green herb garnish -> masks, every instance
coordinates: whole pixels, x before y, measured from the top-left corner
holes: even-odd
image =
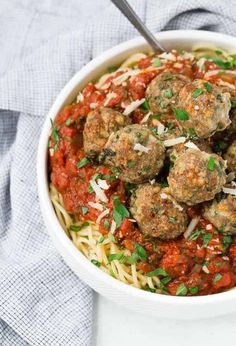
[[[118,196],[115,196],[113,200],[114,205],[113,216],[114,219],[116,223],[116,226],[117,228],[120,227],[122,222],[125,217],[129,217],[130,215],[129,211],[127,209],[120,201]]]
[[[106,218],[104,221],[104,225],[103,223],[105,229],[109,229],[110,225],[108,220]]]
[[[202,238],[203,238],[203,246],[206,247],[207,247],[212,238],[213,235],[209,233],[210,234],[204,234]]]
[[[208,163],[207,166],[208,170],[213,171],[214,171],[216,163],[215,165],[215,161],[213,157],[212,156],[208,159]]]
[[[219,273],[218,273],[214,276],[213,283],[214,284],[215,284],[222,279],[222,275]]]
[[[92,263],[98,267],[102,266],[101,265],[101,262],[97,261],[99,260],[92,259],[91,262]]]
[[[90,162],[88,158],[84,157],[84,158],[80,160],[77,164],[77,167],[80,168],[81,168],[85,166]]]
[[[71,118],[67,119],[65,123],[67,125],[65,126],[70,126],[72,124],[72,120],[70,119]]]
[[[173,109],[175,114],[176,119],[181,121],[185,121],[189,119],[189,115],[188,114],[185,110],[176,108]]]
[[[98,239],[97,244],[99,244],[103,243],[104,239],[105,239],[104,236],[102,236]]]
[[[190,293],[194,295],[198,293],[199,291],[199,287],[198,286],[194,286],[196,287],[189,288]]]
[[[192,94],[192,97],[195,98],[196,98],[202,94],[204,92],[202,88],[200,88],[196,89]]]
[[[127,166],[128,164],[128,167],[129,169],[134,167],[136,165],[136,161],[129,160]]]
[[[232,109],[236,108],[236,100],[231,100],[231,107]]]
[[[188,289],[184,283],[181,283],[178,287],[176,293],[177,296],[186,296],[188,292]]]
[[[112,233],[108,233],[108,239],[113,242],[116,242],[114,235]]]
[[[200,236],[201,232],[201,230],[199,229],[194,230],[190,235],[189,234],[188,240],[195,240]]]
[[[205,82],[204,85],[207,91],[208,92],[212,92],[213,88],[212,84],[208,82]]]
[[[161,268],[157,268],[157,269],[148,273],[147,274],[148,277],[161,276],[166,276],[164,277],[168,276],[168,274],[165,270]]]
[[[116,254],[112,254],[108,256],[108,259],[109,263],[114,260],[122,261],[124,258],[125,257],[123,253],[120,253]]]
[[[170,75],[166,76],[163,80],[165,81],[173,79],[174,76],[173,75]]]
[[[161,65],[161,60],[159,58],[155,58],[153,61],[153,66],[158,67],[162,66]]]
[[[108,68],[108,72],[111,73],[115,72],[117,70],[117,66],[111,66],[109,67]]]
[[[140,245],[139,245],[136,241],[134,245],[135,249],[135,250],[140,260],[145,261],[147,260],[147,254],[145,249]]]
[[[171,98],[173,95],[172,89],[170,88],[169,88],[165,90],[164,95],[166,98]]]
[[[84,215],[88,212],[88,208],[83,206],[82,209],[82,214]]]
[[[130,255],[132,256],[128,256],[126,259],[126,263],[129,264],[135,264],[139,259],[139,255],[135,252]]]
[[[232,241],[232,236],[230,235],[224,235],[223,238],[223,243],[222,245],[223,251],[227,250],[227,248],[231,245]]]
[[[142,103],[141,108],[146,111],[147,110],[151,109],[150,108],[149,102],[146,98],[145,101]]]

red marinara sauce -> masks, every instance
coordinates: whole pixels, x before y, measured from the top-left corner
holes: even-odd
[[[89,83],[82,92],[79,103],[66,106],[58,115],[52,125],[52,132],[49,142],[50,180],[62,195],[65,207],[68,212],[76,215],[82,220],[96,221],[101,211],[90,207],[89,203],[96,203],[96,197],[90,183],[92,179],[103,178],[109,182],[109,189],[104,192],[107,199],[106,206],[110,211],[109,215],[99,224],[100,232],[105,235],[109,231],[107,224],[111,224],[114,207],[114,196],[118,197],[120,202],[127,205],[128,197],[124,183],[119,180],[110,168],[87,160],[83,150],[83,129],[86,117],[92,108],[104,105],[122,111],[126,104],[144,97],[147,86],[154,77],[166,69],[187,75],[191,78],[202,78],[201,72],[188,60],[175,64],[170,61],[162,68],[155,70],[150,70],[152,57],[148,57],[139,61],[138,66],[141,70],[139,74],[135,75],[120,85],[116,85],[111,82],[125,72],[116,72],[109,76],[101,88],[97,88],[93,83]],[[136,225],[129,218],[124,218],[120,226],[115,233],[115,237],[118,243],[132,252],[138,251],[142,253],[137,263],[137,268],[149,276],[157,275],[160,279],[161,293],[173,295],[206,295],[221,292],[232,288],[236,283],[236,239],[229,235],[224,235],[206,220],[201,219],[197,227],[188,240],[183,237],[170,241],[163,241],[144,237]],[[132,123],[140,123],[145,116],[146,110],[140,107],[131,114]],[[113,93],[114,97],[105,104],[108,93]],[[194,212],[189,209],[189,216],[194,218]],[[208,64],[207,69],[217,68]]]

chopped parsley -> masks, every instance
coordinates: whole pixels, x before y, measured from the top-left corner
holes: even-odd
[[[132,256],[128,256],[126,259],[126,263],[129,264],[135,264],[139,259],[139,257],[137,253],[135,252],[130,255]]]
[[[113,216],[114,219],[116,223],[116,226],[117,228],[120,227],[122,222],[125,217],[129,217],[130,215],[130,214],[126,207],[120,201],[118,196],[115,196],[113,200],[114,205]]]
[[[196,240],[200,235],[201,234],[201,230],[200,229],[196,229],[192,232],[191,233],[188,238],[188,240]]]
[[[123,253],[120,253],[116,254],[112,254],[108,256],[108,259],[109,263],[114,260],[119,260],[117,261],[122,262],[125,258],[124,254]]]
[[[103,243],[104,239],[105,239],[104,236],[102,236],[98,239],[97,244],[99,244]]]
[[[77,167],[80,168],[81,168],[85,166],[90,162],[88,158],[84,157],[84,158],[80,160],[77,164]]]
[[[196,89],[192,94],[192,97],[195,98],[196,98],[202,94],[204,92],[202,88],[200,88]]]
[[[231,100],[231,107],[232,109],[236,108],[236,100]]]
[[[104,221],[104,225],[103,223],[105,229],[109,229],[110,225],[108,220],[106,218]],[[109,235],[108,234],[108,236],[109,236]]]
[[[88,207],[82,206],[82,214],[85,215],[88,211]]]
[[[72,124],[72,120],[70,119],[71,118],[67,119],[65,123],[67,125],[65,126],[70,126]]]
[[[74,232],[78,232],[84,227],[89,226],[89,222],[85,221],[84,223],[83,221],[83,224],[79,226],[75,225],[71,225],[69,229],[70,229],[70,231]]]
[[[184,283],[181,283],[178,287],[176,293],[177,296],[186,296],[188,292],[188,289]]]
[[[165,81],[173,79],[174,76],[173,75],[170,75],[166,76],[163,80]]]
[[[147,274],[148,277],[161,276],[166,276],[164,277],[168,276],[168,274],[165,270],[161,268],[157,268],[157,269],[148,273]]]
[[[208,246],[210,241],[211,241],[213,235],[209,233],[208,234],[204,234],[202,238],[203,238],[203,246],[206,247]]]
[[[128,167],[129,169],[134,167],[136,165],[136,161],[129,160],[127,166],[128,164]]]
[[[145,249],[140,245],[136,242],[135,241],[135,246],[134,244],[135,250],[140,260],[145,261],[147,260],[147,254]]]
[[[111,73],[115,72],[117,70],[117,66],[111,66],[108,68],[108,72]]]
[[[223,243],[222,245],[223,251],[227,250],[227,248],[231,245],[232,241],[232,236],[230,235],[224,235],[222,241],[223,239]]]
[[[155,58],[153,61],[153,66],[158,67],[162,66],[161,65],[161,61],[160,58]]]
[[[214,276],[213,280],[213,284],[215,284],[222,279],[222,275],[219,273],[218,273]]]
[[[175,114],[176,119],[181,121],[185,121],[189,119],[189,115],[188,114],[185,110],[176,108],[173,109]]]
[[[169,222],[173,224],[176,224],[177,221],[176,217],[169,217]]]
[[[146,111],[150,109],[150,107],[149,102],[146,98],[145,101],[142,103],[141,108]]]
[[[189,288],[190,293],[194,295],[198,293],[199,292],[199,288],[200,287],[197,286]]]
[[[171,98],[173,96],[173,92],[171,88],[169,88],[165,90],[164,95],[166,98]]]
[[[204,85],[207,91],[208,92],[212,92],[213,88],[212,84],[208,82],[205,82]]]
[[[52,133],[51,135],[53,139],[55,142],[54,150],[57,150],[60,139],[60,135],[58,126],[55,126],[52,120],[53,119],[50,119],[52,128]]]
[[[212,156],[208,159],[208,163],[207,166],[208,170],[213,171],[214,171],[216,165],[215,162],[214,158]]]
[[[91,262],[92,263],[98,267],[102,266],[101,265],[101,262],[97,261],[99,260],[92,259]]]

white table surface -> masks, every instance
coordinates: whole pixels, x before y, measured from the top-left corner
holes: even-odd
[[[186,321],[169,320],[140,315],[123,307],[119,306],[112,302],[96,294],[95,299],[94,334],[93,346],[143,346],[147,345],[170,346],[222,346],[227,345],[232,346],[236,344],[236,313],[211,319]]]

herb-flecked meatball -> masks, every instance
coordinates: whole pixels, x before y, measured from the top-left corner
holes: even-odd
[[[201,138],[206,138],[212,136],[217,131],[223,131],[230,124],[229,111],[231,106],[229,93],[223,93],[220,88],[205,81],[199,79],[185,85],[179,92],[178,105],[175,110],[175,114],[179,124],[186,133],[195,134]]]
[[[176,200],[190,205],[194,205],[206,201],[213,199],[216,193],[220,192],[226,181],[225,164],[224,160],[219,156],[215,154],[211,154],[195,149],[189,149],[182,152],[176,157],[168,178],[168,181],[171,193]]]
[[[119,112],[109,108],[104,107],[100,107],[90,112],[87,117],[85,125],[83,134],[84,142],[84,148],[86,156],[94,158],[101,152],[105,145],[111,133],[116,132],[116,131],[130,123],[129,117],[125,116]]]
[[[227,167],[229,171],[232,171],[236,173],[236,140],[233,141],[233,142],[228,148],[224,156],[225,160],[227,160]]]
[[[172,74],[171,71],[165,71],[154,78],[148,86],[146,93],[146,97],[149,101],[151,111],[154,113],[165,113],[172,112],[172,107],[175,107],[177,98],[180,90],[186,83],[191,80],[186,76],[178,74]]]
[[[142,233],[149,236],[156,237],[167,240],[176,238],[185,231],[188,223],[188,218],[186,210],[183,206],[180,206],[170,194],[168,188],[161,189],[160,185],[143,184],[136,189],[131,198],[130,210],[138,225]]]
[[[149,129],[141,125],[133,124],[135,125],[129,125],[122,129],[111,135],[107,143],[101,156],[101,159],[104,159],[106,163],[112,167],[116,167],[119,173],[119,179],[126,182],[135,183],[140,183],[153,178],[158,174],[163,165],[165,154],[165,149],[161,141],[157,139]]]
[[[219,200],[215,199],[210,203],[206,203],[204,207],[203,214],[204,217],[208,220],[217,228],[222,230],[222,232],[232,234],[236,234],[236,197],[231,195],[226,195],[224,199]]]

